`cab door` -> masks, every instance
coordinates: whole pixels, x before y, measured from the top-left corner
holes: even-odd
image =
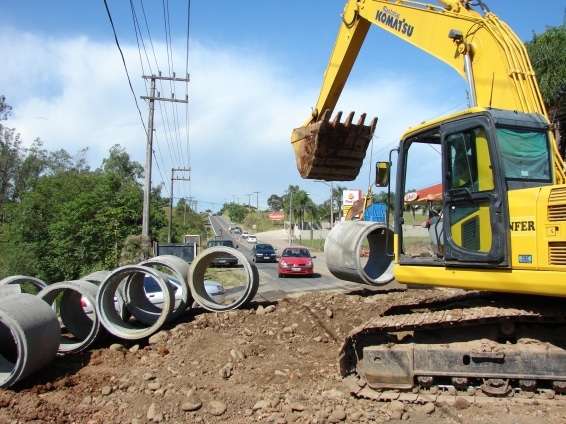
[[[496,150],[489,121],[484,117],[474,117],[441,126],[441,131],[443,158],[443,174],[444,202],[443,210],[445,255],[445,263],[449,266],[506,266],[508,262],[508,226],[506,196],[501,182]]]

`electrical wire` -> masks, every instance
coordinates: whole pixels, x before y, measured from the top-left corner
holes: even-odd
[[[133,96],[134,100],[139,116],[141,122],[145,133],[148,134],[148,132],[144,121],[142,115],[132,83],[130,77],[124,56],[122,49],[120,45],[115,27],[110,10],[108,5],[107,0],[103,0],[109,21],[111,25],[114,37],[115,43],[119,51],[125,72],[128,82],[130,90]]]
[[[169,162],[172,168],[177,163],[174,159],[175,154],[171,143],[174,139],[174,134],[171,128],[171,125],[167,108],[162,105],[159,101],[158,106],[160,112],[162,123],[165,123],[166,133],[165,138],[169,152]],[[161,75],[161,70],[159,66],[151,32],[143,0],[139,0],[146,31],[155,65],[157,72]],[[142,43],[147,60],[149,64],[149,56],[145,47],[142,36]],[[161,92],[164,92],[162,80],[158,80]]]

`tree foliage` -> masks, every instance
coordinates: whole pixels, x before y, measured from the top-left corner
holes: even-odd
[[[545,32],[539,35],[535,34],[532,40],[526,44],[529,55],[536,74],[543,97],[548,106],[553,109],[558,103],[561,95],[566,94],[566,24],[561,26],[548,28]]]
[[[131,159],[127,152],[118,145],[113,146],[99,169],[91,170],[86,163],[86,150],[80,150],[75,156],[62,149],[50,152],[43,148],[42,140],[36,139],[26,148],[16,130],[0,123],[0,279],[11,274],[35,275],[49,282],[74,279],[92,271],[114,268],[128,258],[134,258],[141,241],[131,239],[141,233],[143,192],[140,178],[143,172],[142,166]],[[151,233],[162,241],[166,241],[168,199],[162,197],[160,187],[152,188],[150,225]],[[176,240],[181,241],[183,234],[201,234],[205,232],[202,217],[180,204],[175,208],[173,228]],[[0,96],[0,118],[6,121],[11,110],[4,98]],[[130,240],[124,250],[126,239]]]
[[[222,208],[220,212],[221,214],[225,214],[229,217],[232,222],[237,223],[242,223],[249,211],[248,206],[241,205],[237,203],[232,202],[228,203],[225,203]]]

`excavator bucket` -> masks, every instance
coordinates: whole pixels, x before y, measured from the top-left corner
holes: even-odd
[[[330,111],[326,110],[320,119],[305,126],[294,129],[292,133],[292,142],[296,158],[297,167],[301,176],[307,179],[315,179],[331,181],[350,181],[355,179],[359,172],[366,154],[366,150],[375,130],[377,118],[373,119],[369,125],[364,125],[366,114],[361,114],[357,124],[353,124],[354,112],[350,113],[344,122],[340,122],[342,112],[338,112],[331,122],[330,117]]]

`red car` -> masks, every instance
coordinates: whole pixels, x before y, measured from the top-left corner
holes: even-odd
[[[289,247],[284,249],[278,263],[278,274],[280,278],[289,275],[296,275],[313,276],[313,262],[309,250],[303,247]]]

